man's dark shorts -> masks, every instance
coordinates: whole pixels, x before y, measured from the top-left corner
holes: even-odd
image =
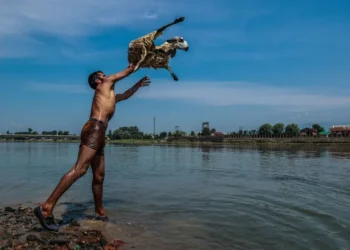
[[[84,145],[88,147],[97,151],[96,155],[104,155],[105,139],[106,126],[104,122],[93,118],[90,118],[84,125],[82,129],[80,137],[81,137],[81,141],[80,146]]]

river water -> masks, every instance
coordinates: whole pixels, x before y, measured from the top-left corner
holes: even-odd
[[[135,146],[107,145],[105,150],[106,160],[106,174],[104,190],[104,205],[112,222],[100,226],[111,238],[115,237],[126,242],[126,248],[143,249],[270,249],[350,249],[350,146],[295,145],[291,146],[220,146],[215,147]],[[43,202],[51,192],[64,173],[72,167],[77,156],[78,144],[72,143],[5,142],[0,144],[0,167],[1,171],[0,192],[0,206],[23,204],[33,206],[38,202]],[[94,206],[91,188],[91,172],[79,179],[64,195],[54,211],[57,218],[82,218],[93,213]]]

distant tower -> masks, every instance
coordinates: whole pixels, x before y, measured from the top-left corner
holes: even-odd
[[[202,125],[202,130],[206,128],[209,129],[209,122],[203,122]]]
[[[156,119],[154,115],[153,126],[153,136],[155,139],[155,121]]]

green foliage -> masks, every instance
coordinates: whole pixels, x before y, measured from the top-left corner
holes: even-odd
[[[285,133],[288,135],[294,135],[294,136],[299,134],[300,133],[300,129],[298,125],[294,123],[290,124],[288,124],[285,128]]]
[[[325,131],[325,129],[318,124],[314,124],[313,123],[312,128],[316,130],[318,134],[319,133]]]
[[[153,135],[151,134],[143,134],[142,140],[143,139],[152,139],[153,137]]]
[[[121,139],[146,139],[144,133],[139,131],[138,127],[136,126],[127,127],[123,126],[125,127],[121,127],[116,130],[113,131],[112,135],[112,139],[116,140]],[[151,137],[152,139],[152,134]]]
[[[44,131],[43,130],[42,135],[57,135],[57,131],[55,130],[51,131]]]
[[[62,130],[58,131],[58,135],[69,135],[69,131],[60,131]]]
[[[108,135],[107,135],[109,139],[112,139],[113,135],[112,130],[109,130]]]
[[[186,132],[184,131],[178,130],[172,135],[176,137],[186,136]]]
[[[193,131],[191,131],[190,134],[190,136],[196,136],[195,132]]]
[[[272,125],[268,123],[264,123],[266,124],[261,125],[259,129],[259,134],[264,135],[271,135],[272,133]]]
[[[284,131],[284,124],[282,123],[277,123],[273,126],[272,131],[274,135],[281,135]]]
[[[250,134],[252,136],[257,134],[257,132],[254,128],[254,130],[250,130],[249,132],[249,136]]]
[[[167,137],[167,132],[165,131],[163,132],[161,132],[159,136],[161,138],[163,138]]]

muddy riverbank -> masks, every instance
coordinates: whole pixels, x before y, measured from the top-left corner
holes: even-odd
[[[98,230],[81,226],[79,222],[73,219],[68,221],[60,220],[55,221],[61,226],[59,232],[50,232],[43,229],[42,228],[33,213],[33,207],[25,207],[21,205],[17,207],[8,207],[0,208],[0,249],[82,249],[125,249],[124,246],[125,242],[117,239],[109,240]]]

